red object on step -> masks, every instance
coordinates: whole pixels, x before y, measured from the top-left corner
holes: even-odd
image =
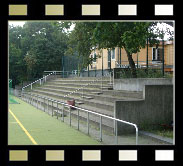
[[[75,108],[71,107],[71,106],[75,106],[75,100],[67,100],[67,104],[72,105],[69,107],[73,109]]]

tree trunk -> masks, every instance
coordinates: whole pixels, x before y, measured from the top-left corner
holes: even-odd
[[[129,63],[131,69],[132,75],[133,78],[137,78],[137,74],[135,64],[132,57],[132,53],[131,55],[130,53],[126,51],[127,53],[127,55]]]

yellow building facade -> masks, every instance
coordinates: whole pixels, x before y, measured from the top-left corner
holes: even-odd
[[[107,49],[97,50],[97,49],[92,52],[90,56],[94,59],[96,58],[89,67],[89,70],[99,70],[104,69],[102,70],[108,69],[112,69],[118,67],[128,67],[129,65],[127,54],[125,50],[121,49],[121,57],[120,54],[120,48],[116,47],[115,49],[111,50]],[[150,67],[161,66],[162,62],[162,57],[163,53],[162,48],[162,43],[160,42],[159,46],[154,45],[152,48],[149,44],[147,49],[147,46],[139,50],[141,51],[137,53],[132,55],[132,57],[136,65],[136,67],[138,66],[139,68],[144,67],[146,67],[147,61],[147,51],[148,49],[148,66]],[[165,41],[164,44],[164,59],[165,71],[173,71],[174,59],[174,45],[173,41]]]

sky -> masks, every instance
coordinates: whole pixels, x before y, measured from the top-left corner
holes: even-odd
[[[19,26],[23,26],[25,23],[25,21],[9,21],[9,25]]]
[[[9,25],[18,26],[23,26],[25,23],[25,21],[9,21]],[[171,31],[174,31],[174,27],[169,26],[171,25],[163,24],[162,25],[160,24],[157,26],[161,29],[164,29],[165,31],[166,27],[170,28]],[[168,38],[168,34],[167,36],[166,34],[164,39],[166,40]],[[74,25],[73,27],[72,25],[71,30],[74,29]]]

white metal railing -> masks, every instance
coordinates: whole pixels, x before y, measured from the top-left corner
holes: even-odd
[[[122,120],[112,117],[95,112],[87,110],[87,109],[82,108],[70,105],[66,103],[55,100],[45,97],[29,93],[22,91],[22,95],[21,96],[26,102],[35,106],[33,103],[33,97],[35,97],[37,101],[36,107],[39,108],[39,104],[41,105],[41,100],[38,102],[39,99],[44,99],[43,100],[42,103],[44,103],[44,108],[43,106],[44,113],[46,110],[45,106],[47,105],[47,110],[49,106],[49,101],[51,101],[51,107],[52,115],[51,113],[52,117],[54,112],[53,107],[54,109],[53,103],[56,103],[57,105],[57,120],[58,118],[58,112],[62,113],[62,120],[64,123],[64,111],[67,111],[63,109],[65,108],[63,107],[69,107],[69,123],[71,127],[71,120],[72,122],[71,113],[71,108],[73,108],[77,110],[77,128],[79,131],[79,121],[80,111],[86,112],[87,114],[87,132],[89,135],[89,120],[90,122],[89,116],[91,114],[100,117],[100,136],[100,141],[102,141],[102,119],[104,118],[112,120],[116,121],[115,122],[115,141],[117,145],[118,143],[118,127],[117,122],[126,124],[134,127],[136,131],[136,145],[138,145],[138,128],[136,124],[132,123]],[[59,104],[63,105],[62,106],[62,111],[63,112],[59,111],[58,105]]]
[[[126,65],[119,64],[116,60],[115,62],[115,66],[118,68],[130,68],[130,66],[128,64]],[[135,64],[136,68],[141,68],[141,65],[139,64]]]
[[[69,74],[73,75],[78,76],[79,72],[78,70],[73,70],[71,71],[44,71],[44,73],[50,73],[54,72],[56,76],[57,75],[63,75],[64,78],[65,74],[67,76],[71,75]]]
[[[55,71],[51,71],[53,72],[49,74],[31,83],[27,85],[22,88],[22,91],[26,88],[30,87],[32,91],[33,88],[33,85],[36,83],[40,83],[38,84],[42,85],[44,81],[45,83],[49,77],[56,74]]]
[[[113,82],[112,76],[112,72],[107,73],[105,76],[104,76],[97,78],[93,80],[89,83],[71,92],[64,96],[64,98],[65,98],[79,91],[80,90],[82,90],[82,98],[84,95],[84,88],[85,88],[90,85],[100,80],[101,80],[101,91],[103,91],[103,77],[105,77],[109,75],[110,75],[110,85],[113,85],[112,80]]]

